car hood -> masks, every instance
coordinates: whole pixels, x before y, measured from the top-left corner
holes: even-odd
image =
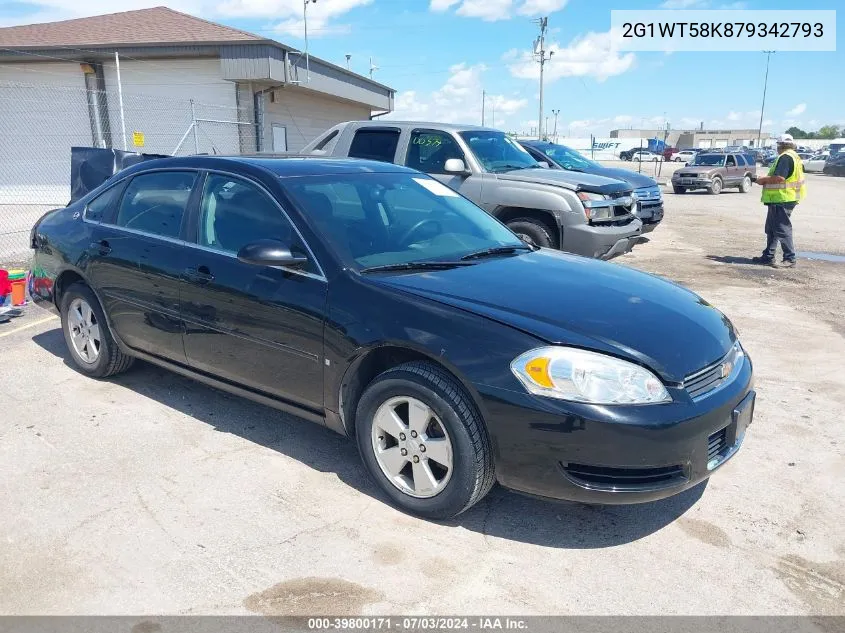
[[[724,315],[697,295],[677,285],[617,264],[542,249],[535,252],[478,261],[476,265],[437,271],[373,275],[367,278],[373,282],[472,312],[531,334],[546,342],[587,348],[627,358],[648,367],[670,383],[681,383],[685,377],[716,361],[727,353],[736,338],[732,325]]]
[[[497,173],[496,176],[499,180],[542,184],[556,186],[561,186],[571,190],[593,192],[608,195],[622,193],[631,191],[631,187],[627,182],[603,176],[579,172],[568,172],[564,170],[536,168],[537,169],[523,169]]]
[[[652,178],[628,169],[616,168],[598,167],[590,170],[588,173],[605,177],[624,181],[631,185],[634,189],[657,186],[657,182]]]

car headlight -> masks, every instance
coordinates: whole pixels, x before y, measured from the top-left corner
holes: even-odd
[[[543,347],[526,352],[511,362],[511,370],[524,387],[532,394],[565,400],[598,404],[652,404],[672,401],[671,397],[662,382],[650,371],[636,364],[596,352],[566,347]]]
[[[602,194],[580,191],[576,193],[584,208],[585,215],[588,220],[603,219],[611,219],[613,216],[612,206],[608,205],[609,197]]]

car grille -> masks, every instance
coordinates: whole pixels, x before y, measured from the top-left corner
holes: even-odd
[[[614,218],[623,218],[630,215],[632,212],[632,205],[625,206],[624,204],[613,205]],[[632,194],[629,190],[628,192],[622,192],[610,194],[611,199],[624,198],[628,197]]]
[[[682,465],[644,468],[622,468],[595,466],[573,463],[561,465],[569,480],[578,485],[586,488],[625,491],[650,490],[675,486],[686,481],[687,476]]]
[[[679,177],[688,178],[694,178],[698,177],[698,174],[694,173],[690,173],[682,172],[677,174]]]
[[[744,356],[737,342],[726,356],[707,367],[686,377],[684,381],[683,386],[694,400],[702,398],[715,390],[731,381],[736,375]]]
[[[710,435],[708,439],[708,454],[707,459],[708,463],[717,458],[718,458],[727,447],[727,427],[726,427]]]

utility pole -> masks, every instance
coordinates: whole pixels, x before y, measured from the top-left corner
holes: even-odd
[[[544,66],[546,62],[550,60],[554,53],[552,50],[546,58],[545,43],[545,35],[548,24],[548,17],[543,17],[533,21],[540,26],[540,33],[534,44],[534,54],[535,58],[540,64],[540,81],[539,104],[538,131],[538,139],[542,141],[544,134],[544,130],[543,126],[544,120]]]
[[[761,109],[758,131],[757,144],[756,148],[760,148],[763,121],[767,87],[770,55],[775,51],[762,51],[767,55],[766,62],[766,69],[765,74],[763,95]]]
[[[484,89],[482,92],[482,117],[481,124],[483,128],[485,125],[485,118],[486,96],[486,92]]]
[[[379,69],[378,67],[373,64],[373,59],[374,58],[370,57],[370,61],[369,76],[370,79],[373,79],[373,75],[374,71]]]
[[[347,54],[345,55],[346,61],[347,70],[351,70],[350,66],[351,54]]]
[[[557,131],[558,116],[560,111],[559,109],[553,109],[552,112],[554,116],[554,125],[553,134],[554,142],[556,143],[558,142]]]
[[[308,43],[307,18],[307,10],[309,3],[314,2],[315,4],[318,0],[304,0],[303,7],[304,36],[305,44],[306,70],[306,78],[307,82],[310,82],[310,61]]]

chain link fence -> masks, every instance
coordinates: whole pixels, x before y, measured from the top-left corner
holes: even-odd
[[[117,92],[0,82],[0,267],[26,263],[29,257],[29,231],[39,217],[48,210],[65,206],[70,198],[70,159],[72,146],[98,146],[138,152],[169,155],[214,154],[226,155],[256,153],[260,144],[260,126],[255,125],[252,105],[238,106],[233,95],[232,104],[211,104],[179,99],[169,99],[160,95],[126,94],[120,96]]]

